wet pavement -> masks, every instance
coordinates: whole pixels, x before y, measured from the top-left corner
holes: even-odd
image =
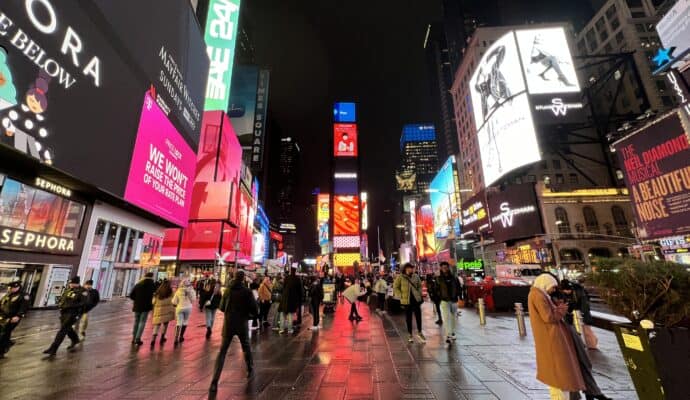
[[[359,310],[365,320],[357,324],[346,320],[349,307],[339,306],[335,314],[323,317],[323,329],[313,333],[305,328],[311,325],[311,317],[305,315],[303,329],[291,337],[271,331],[252,334],[252,346],[255,358],[256,376],[248,383],[240,346],[236,339],[230,349],[216,399],[326,399],[442,399],[491,400],[548,399],[548,389],[535,379],[535,361],[531,332],[524,339],[518,336],[515,318],[509,315],[488,316],[486,326],[480,326],[475,311],[465,309],[459,320],[458,341],[449,348],[444,341],[429,302],[423,306],[426,343],[408,344],[403,315],[381,316],[368,312],[366,304],[360,303]],[[87,340],[73,351],[67,351],[68,338],[54,358],[45,358],[41,352],[50,344],[57,328],[57,311],[35,311],[15,330],[16,344],[4,360],[0,360],[0,399],[206,399],[214,361],[220,345],[222,314],[218,314],[212,340],[204,339],[203,313],[195,309],[183,344],[174,349],[171,336],[162,350],[158,344],[152,351],[149,346],[151,331],[150,318],[143,339],[145,344],[139,348],[130,345],[132,317],[130,301],[122,299],[100,304],[92,313]],[[615,399],[637,399],[614,336],[611,332],[595,329],[600,341],[600,350],[591,352],[596,378],[604,393]]]

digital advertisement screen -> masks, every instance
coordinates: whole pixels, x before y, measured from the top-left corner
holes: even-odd
[[[668,236],[684,235],[690,233],[690,169],[687,164],[690,159],[690,147],[688,143],[688,120],[679,112],[674,112],[659,119],[642,129],[614,144],[619,163],[622,167],[625,181],[629,190],[640,238],[651,239]]]
[[[418,210],[416,214],[416,241],[419,256],[429,257],[436,255],[437,244],[434,229],[434,217],[431,205],[422,205]]]
[[[360,231],[360,213],[358,196],[334,196],[334,204],[333,208],[334,216],[334,228],[333,226],[334,235],[359,235]]]
[[[179,260],[215,260],[220,247],[220,241],[223,230],[223,226],[222,222],[192,222],[183,231],[179,253]],[[232,239],[229,246],[232,247]]]
[[[363,192],[361,193],[360,193],[361,215],[361,230],[365,232],[368,228],[368,194],[367,192]]]
[[[265,259],[265,239],[263,234],[259,233],[254,233],[252,237],[252,261],[255,263],[263,263]]]
[[[493,232],[493,238],[498,242],[529,237],[544,233],[536,195],[533,184],[524,184],[520,185],[511,185],[506,187],[504,191],[500,192],[489,192],[487,201],[491,218],[491,225]]]
[[[359,263],[361,262],[361,258],[359,253],[336,253],[333,255],[335,267],[353,267],[355,262]]]
[[[234,69],[232,79],[232,88],[229,99],[229,105],[227,113],[231,120],[235,132],[243,146],[251,146],[254,128],[259,68],[254,65],[237,65]]]
[[[357,124],[346,124],[338,123],[334,125],[334,155],[337,157],[357,157],[358,153],[357,138]]]
[[[334,104],[334,122],[356,122],[356,104],[351,102],[339,102]]]
[[[209,0],[204,39],[207,46],[207,52],[210,61],[204,107],[204,111],[228,111],[233,71],[236,40],[240,10],[240,0]]]
[[[333,181],[333,188],[334,194],[339,195],[353,195],[359,192],[358,181],[356,176],[353,177],[340,178],[336,177]]]
[[[690,48],[690,24],[687,23],[690,19],[690,0],[678,0],[675,4],[661,19],[656,25],[656,30],[665,49],[676,48],[675,54],[679,55],[684,51]],[[687,62],[690,58],[690,53],[682,58]],[[679,67],[684,63],[679,61],[673,66]]]
[[[141,246],[141,252],[139,258],[139,266],[146,268],[160,265],[161,254],[163,243],[163,238],[146,233],[144,233]]]
[[[125,200],[182,227],[187,225],[191,203],[192,187],[195,178],[196,162],[196,154],[182,138],[151,96],[147,93],[144,100],[140,123],[125,193]]]
[[[454,230],[456,236],[461,233],[459,214],[459,204],[458,199],[459,191],[457,175],[455,168],[454,157],[450,157],[444,164],[432,181],[429,186],[431,203],[434,218],[435,234],[437,238],[445,238],[449,236],[452,225]]]
[[[329,194],[320,193],[317,197],[317,227],[319,234],[319,245],[324,246],[328,244],[329,238],[329,226],[328,224],[330,216],[330,205]]]
[[[515,31],[519,47],[528,88],[530,94],[551,94],[558,93],[579,92],[580,88],[577,76],[565,31],[563,27],[522,30]]]
[[[486,202],[486,196],[484,190],[475,195],[462,204],[461,212],[464,235],[475,233],[486,230],[490,227],[488,208]]]

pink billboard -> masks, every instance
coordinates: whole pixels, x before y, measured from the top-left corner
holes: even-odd
[[[196,167],[196,154],[177,131],[157,104],[154,98],[147,92],[142,110],[124,198],[131,203],[181,227],[187,227]]]

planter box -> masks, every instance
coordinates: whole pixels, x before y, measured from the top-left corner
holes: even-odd
[[[688,400],[690,378],[690,331],[685,328],[655,328],[651,330],[646,330],[631,324],[615,324],[614,329],[624,359],[640,399],[649,400]]]

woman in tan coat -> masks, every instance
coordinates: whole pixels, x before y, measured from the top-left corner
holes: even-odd
[[[565,400],[569,398],[568,392],[577,392],[585,389],[585,384],[583,379],[572,339],[563,320],[568,308],[567,304],[555,305],[548,294],[555,292],[558,285],[557,281],[551,274],[542,274],[536,278],[528,296],[529,315],[536,349],[537,371],[537,379],[550,387],[551,400]]]
[[[153,301],[153,335],[151,343],[152,349],[155,345],[156,337],[162,324],[163,326],[160,342],[161,347],[166,340],[165,336],[170,321],[175,320],[175,307],[172,303],[173,292],[169,281],[165,280],[154,294]]]
[[[269,323],[267,319],[271,305],[272,295],[272,287],[271,280],[267,275],[263,280],[258,290],[258,297],[260,313],[259,314],[259,322],[264,326],[269,326]]]

